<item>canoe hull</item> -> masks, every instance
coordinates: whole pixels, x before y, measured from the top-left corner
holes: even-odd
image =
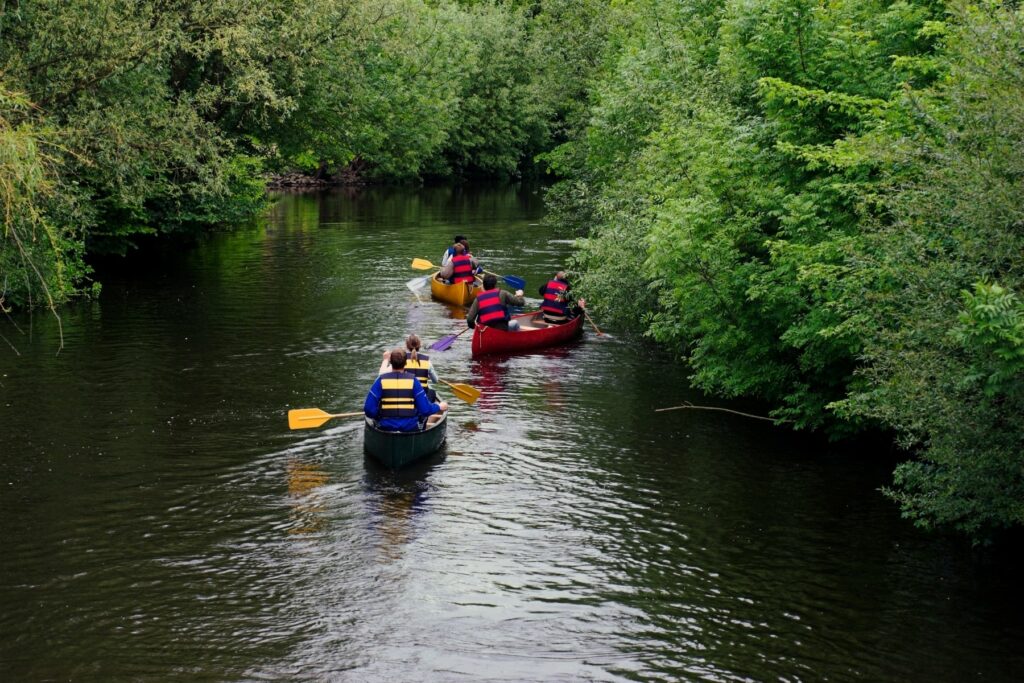
[[[563,344],[577,338],[582,332],[583,316],[579,316],[565,324],[531,330],[524,330],[513,332],[477,325],[474,329],[472,344],[472,355],[475,357],[492,354],[510,354]],[[533,317],[539,319],[539,315]]]
[[[417,461],[439,450],[446,440],[447,415],[445,414],[440,421],[426,430],[414,432],[391,432],[378,429],[369,418],[365,420],[364,433],[364,451],[389,468],[399,468]]]
[[[440,280],[435,276],[430,278],[431,294],[435,299],[459,306],[470,306],[482,288],[473,283],[447,284]]]

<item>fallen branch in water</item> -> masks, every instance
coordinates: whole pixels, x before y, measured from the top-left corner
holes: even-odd
[[[719,407],[705,406],[697,406],[687,402],[685,404],[666,408],[655,409],[655,412],[662,412],[683,409],[712,410],[726,412],[754,419],[763,420],[780,423],[791,422],[793,420],[765,417]]]

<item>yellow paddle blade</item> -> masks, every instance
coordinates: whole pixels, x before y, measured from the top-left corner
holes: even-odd
[[[364,414],[361,412],[357,412],[337,414],[331,414],[317,408],[312,408],[308,409],[294,409],[288,411],[288,421],[289,429],[303,429],[319,427],[330,419],[342,417],[352,417]]]
[[[481,395],[481,391],[467,384],[456,384],[445,382],[452,390],[455,396],[464,401],[469,405],[473,405]]]
[[[438,268],[438,266],[436,266],[429,261],[422,259],[416,258],[412,260],[411,268],[419,270],[424,270]]]

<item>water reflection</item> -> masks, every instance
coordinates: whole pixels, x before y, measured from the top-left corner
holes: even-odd
[[[307,462],[297,458],[291,458],[286,465],[289,495],[294,524],[288,528],[288,533],[299,535],[316,533],[322,531],[326,523],[324,502],[317,491],[329,481],[328,473],[317,463]]]
[[[474,384],[481,392],[481,396],[476,404],[479,410],[486,412],[493,412],[498,410],[504,402],[504,395],[508,370],[508,360],[496,357],[485,357],[471,361],[471,374]]]
[[[446,317],[455,320],[465,320],[467,316],[468,308],[463,306],[457,306],[453,304],[445,302],[435,302],[437,303],[445,308],[447,312]],[[462,327],[454,332],[456,333],[462,331]],[[466,332],[467,336],[472,333]]]
[[[379,534],[381,558],[385,564],[402,559],[406,546],[414,539],[416,526],[414,518],[425,511],[430,487],[428,479],[433,469],[445,459],[446,450],[443,446],[437,453],[421,461],[399,470],[389,469],[367,454],[364,460],[366,471],[364,481],[372,520]]]

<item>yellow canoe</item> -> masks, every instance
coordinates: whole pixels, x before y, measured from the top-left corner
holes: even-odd
[[[473,301],[482,289],[476,282],[470,283],[446,284],[435,275],[430,279],[431,293],[434,298],[449,303],[460,306],[469,306]]]

